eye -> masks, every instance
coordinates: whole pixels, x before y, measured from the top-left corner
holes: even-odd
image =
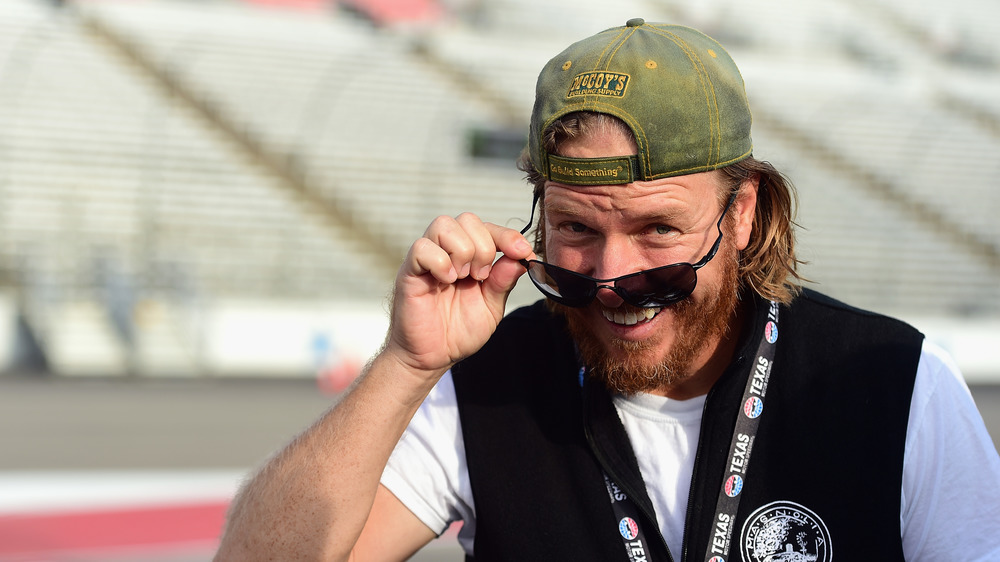
[[[566,222],[561,225],[562,229],[571,233],[580,234],[588,232],[589,228],[585,225],[581,223],[577,222]]]
[[[668,247],[676,244],[680,231],[675,227],[660,223],[652,223],[643,230],[643,236],[646,241],[646,243],[660,247]]]

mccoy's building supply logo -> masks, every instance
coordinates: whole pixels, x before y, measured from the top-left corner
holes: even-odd
[[[570,98],[585,95],[594,95],[620,97],[624,97],[629,81],[629,75],[620,73],[601,71],[594,71],[581,74],[575,77],[566,97]]]

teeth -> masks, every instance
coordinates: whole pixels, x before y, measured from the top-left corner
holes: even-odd
[[[633,311],[624,312],[620,311],[614,311],[605,309],[601,311],[606,319],[616,324],[631,326],[643,321],[649,321],[660,312],[661,308],[645,308],[637,312]]]

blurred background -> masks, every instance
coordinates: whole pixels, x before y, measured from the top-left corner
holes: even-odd
[[[799,251],[812,287],[856,305],[905,318],[954,354],[996,440],[1000,428],[1000,121],[1000,4],[986,0],[840,0],[735,2],[730,0],[490,0],[0,0],[0,560],[210,560],[226,506],[241,479],[330,406],[381,342],[387,323],[385,299],[405,250],[435,215],[472,211],[493,222],[519,228],[528,220],[531,193],[512,163],[524,143],[537,71],[569,43],[634,17],[692,25],[720,40],[742,69],[754,115],[755,154],[788,174],[799,189]],[[417,556],[420,560],[459,560],[451,532]],[[512,306],[537,300],[537,292],[525,281],[514,291]]]

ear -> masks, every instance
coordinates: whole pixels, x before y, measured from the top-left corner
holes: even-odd
[[[734,226],[734,237],[737,250],[742,251],[748,246],[752,231],[756,207],[760,176],[755,174],[754,177],[743,181],[734,204],[736,212],[736,222]]]

